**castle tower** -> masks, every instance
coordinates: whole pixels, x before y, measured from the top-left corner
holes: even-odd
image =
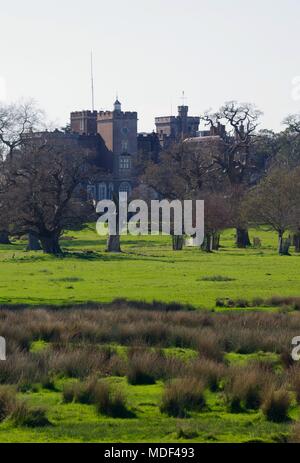
[[[121,111],[121,104],[117,96],[117,98],[114,104],[114,111],[122,112]]]
[[[78,111],[71,113],[71,128],[72,132],[80,134],[93,135],[97,133],[97,111]]]
[[[188,106],[183,105],[178,107],[178,111],[179,131],[179,138],[181,136],[182,140],[183,138],[184,140],[185,136],[189,136],[189,133],[190,131],[188,127]]]
[[[104,140],[107,147],[113,154],[113,171],[115,182],[119,190],[130,192],[132,188],[132,175],[133,161],[137,154],[137,112],[123,112],[121,108],[121,104],[117,97],[117,99],[114,104],[114,111],[102,111],[98,113],[97,124],[97,130],[98,132]]]

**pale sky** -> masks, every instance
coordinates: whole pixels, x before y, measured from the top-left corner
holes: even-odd
[[[290,113],[300,112],[300,91],[291,82],[300,75],[300,0],[83,0],[15,0],[11,2],[0,0],[0,37],[1,49],[0,72],[0,99],[13,100],[33,98],[37,103],[58,126],[66,123],[72,110],[91,109],[90,68],[90,50],[93,48],[96,109],[111,109],[117,91],[124,110],[136,110],[139,114],[139,131],[151,131],[154,127],[154,116],[169,115],[181,103],[180,94],[185,91],[191,115],[198,115],[211,107],[216,109],[224,102],[232,99],[244,102],[253,102],[265,113],[262,127],[278,129],[283,118]]]

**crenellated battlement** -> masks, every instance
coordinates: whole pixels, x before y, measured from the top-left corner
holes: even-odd
[[[95,111],[87,110],[83,110],[81,111],[75,111],[71,112],[71,117],[97,117],[98,113],[95,109]]]
[[[128,119],[133,119],[133,120],[137,119],[137,112],[125,111],[126,112],[116,111],[100,111],[98,114],[98,121],[104,120],[121,119],[121,120]]]

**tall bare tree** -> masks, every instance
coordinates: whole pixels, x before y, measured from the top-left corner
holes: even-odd
[[[61,250],[59,242],[61,235],[66,227],[73,226],[88,219],[94,210],[87,202],[85,184],[89,175],[89,165],[88,161],[89,153],[78,152],[75,147],[53,144],[44,141],[40,143],[35,141],[31,143],[27,142],[18,153],[14,155],[13,160],[6,164],[6,176],[8,187],[0,199],[9,205],[9,219],[12,229],[16,233],[29,233],[38,238],[45,253],[54,254],[60,254]]]
[[[43,116],[42,112],[38,109],[36,107],[33,101],[28,101],[16,104],[0,104],[0,134],[1,174],[2,189],[4,187],[5,181],[3,167],[3,163],[8,163],[13,161],[14,154],[18,152],[26,141],[26,135],[40,127]],[[5,244],[9,244],[9,235],[8,231],[9,225],[3,220],[6,216],[4,211],[5,205],[2,206],[2,219],[0,225],[0,243]]]
[[[222,147],[213,153],[213,165],[217,165],[228,178],[232,186],[240,185],[249,183],[250,176],[258,168],[255,164],[253,156],[256,139],[256,134],[259,124],[259,120],[262,113],[254,106],[248,103],[242,104],[232,101],[222,106],[216,113],[207,112],[201,119],[210,127],[212,133],[219,136],[222,141]],[[245,247],[251,245],[247,228],[242,224],[237,227],[237,247]]]
[[[267,226],[278,233],[278,250],[279,254],[286,254],[288,247],[284,248],[284,236],[285,232],[293,230],[299,223],[300,211],[300,168],[290,171],[281,167],[277,167],[272,169],[269,173],[251,192],[248,196],[244,205],[250,219],[254,224]]]
[[[210,156],[207,151],[211,148],[204,144],[200,147],[192,143],[183,142],[179,144],[175,144],[161,154],[161,159],[159,163],[149,162],[146,168],[144,174],[141,178],[142,183],[153,189],[161,198],[169,200],[200,199],[199,194],[207,185],[209,177]],[[181,250],[183,245],[183,239],[172,234],[173,250]]]

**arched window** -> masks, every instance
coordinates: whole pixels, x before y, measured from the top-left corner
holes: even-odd
[[[122,182],[119,187],[119,191],[120,193],[125,192],[129,195],[131,192],[131,185],[127,182]]]
[[[89,184],[91,185],[87,185],[87,195],[88,199],[91,199],[96,200],[96,187],[97,186]]]
[[[100,183],[98,186],[98,196],[100,201],[104,199],[107,199],[107,188],[105,183]]]
[[[114,186],[113,183],[109,183],[108,190],[108,199],[113,199]]]

